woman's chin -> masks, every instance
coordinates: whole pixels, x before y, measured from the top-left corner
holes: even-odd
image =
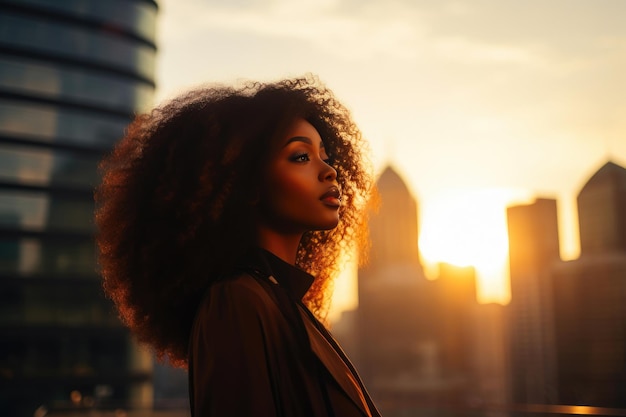
[[[327,230],[331,230],[337,227],[339,223],[339,218],[326,222],[315,229],[321,231]]]

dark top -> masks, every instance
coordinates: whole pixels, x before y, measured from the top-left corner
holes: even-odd
[[[302,298],[313,282],[314,277],[260,248],[247,255],[240,265],[240,272],[230,279],[219,281],[211,285],[199,308],[191,333],[189,359],[189,388],[192,417],[218,416],[380,416],[354,368],[332,336],[301,302]]]

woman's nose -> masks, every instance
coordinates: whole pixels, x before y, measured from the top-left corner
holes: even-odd
[[[319,177],[320,181],[334,181],[337,177],[337,173],[336,169],[327,163],[323,161],[323,167],[320,173]]]

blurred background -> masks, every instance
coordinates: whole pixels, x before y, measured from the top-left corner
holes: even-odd
[[[98,183],[97,162],[121,136],[132,117],[195,85],[214,82],[269,81],[310,72],[318,75],[349,109],[370,143],[382,204],[370,222],[372,245],[369,265],[360,269],[351,263],[337,282],[330,316],[334,333],[351,356],[384,416],[449,416],[626,415],[626,31],[626,2],[618,0],[557,0],[545,1],[481,0],[456,1],[394,0],[241,0],[225,2],[210,0],[0,0],[0,416],[188,416],[186,372],[159,363],[124,330],[100,288],[93,241],[93,187]]]

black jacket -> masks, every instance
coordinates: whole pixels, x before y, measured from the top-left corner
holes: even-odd
[[[380,415],[347,357],[329,333],[300,301],[312,283],[314,277],[261,249],[249,254],[241,264],[241,272],[230,279],[216,282],[210,287],[199,308],[191,333],[189,359],[189,373],[191,412],[194,417],[220,416],[342,416],[375,417]]]

